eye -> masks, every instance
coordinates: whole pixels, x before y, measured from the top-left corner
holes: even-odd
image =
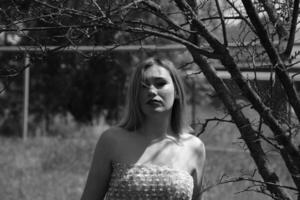
[[[163,80],[157,80],[155,83],[156,87],[160,88],[166,85],[167,83],[167,81]]]

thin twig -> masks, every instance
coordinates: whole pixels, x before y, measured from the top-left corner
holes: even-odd
[[[218,13],[220,17],[222,27],[223,39],[225,48],[226,47],[228,46],[227,34],[227,30],[226,29],[224,17],[220,7],[219,2],[220,1],[216,0],[215,1],[217,7]]]

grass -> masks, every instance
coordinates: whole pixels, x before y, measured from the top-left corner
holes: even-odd
[[[31,138],[24,142],[20,139],[14,138],[0,138],[0,200],[14,200],[18,199],[27,200],[61,200],[80,199],[87,175],[95,145],[100,134],[93,134],[102,132],[105,127],[94,128],[88,127],[76,132],[70,137],[41,137]],[[208,186],[218,182],[222,176],[231,177],[237,177],[243,174],[249,174],[253,173],[255,166],[248,153],[241,151],[237,130],[233,125],[228,124],[210,125],[201,137],[207,147],[207,161],[205,171],[205,185]],[[204,194],[205,200],[213,200],[217,199],[228,200],[250,200],[254,199],[259,200],[268,200],[267,196],[252,192],[240,192],[247,188],[252,183],[246,182],[238,182],[215,186]],[[290,178],[285,171],[284,165],[279,161],[276,155],[270,157],[273,166],[280,175],[285,185],[291,182]],[[224,148],[239,149],[239,151],[219,151],[209,147],[214,146]],[[212,112],[204,109],[201,113],[207,115],[205,112]]]
[[[94,145],[92,141],[83,140],[79,138],[73,139],[41,138],[36,138],[23,142],[22,140],[10,139],[1,140],[1,149],[0,158],[1,162],[0,166],[1,170],[0,177],[0,199],[5,200],[26,199],[39,199],[43,200],[52,199],[79,199],[82,188],[90,161]]]

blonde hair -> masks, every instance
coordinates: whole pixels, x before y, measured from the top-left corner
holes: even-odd
[[[121,122],[120,122],[119,126],[131,131],[137,130],[142,125],[144,118],[141,108],[139,97],[141,86],[141,82],[143,79],[144,71],[152,66],[159,66],[164,68],[168,70],[172,79],[174,85],[176,97],[173,105],[171,117],[171,127],[173,132],[178,135],[184,131],[187,127],[185,119],[186,103],[184,87],[182,80],[178,71],[172,62],[166,59],[162,59],[155,57],[151,57],[138,66],[134,72],[129,85],[127,96],[127,104],[125,116]]]

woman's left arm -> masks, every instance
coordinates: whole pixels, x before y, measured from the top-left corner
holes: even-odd
[[[206,157],[205,147],[203,142],[198,138],[197,137],[197,141],[195,147],[194,145],[194,150],[195,154],[194,155],[195,167],[192,174],[194,181],[193,200],[201,200],[202,198],[202,191],[201,193],[202,188],[203,174]]]

